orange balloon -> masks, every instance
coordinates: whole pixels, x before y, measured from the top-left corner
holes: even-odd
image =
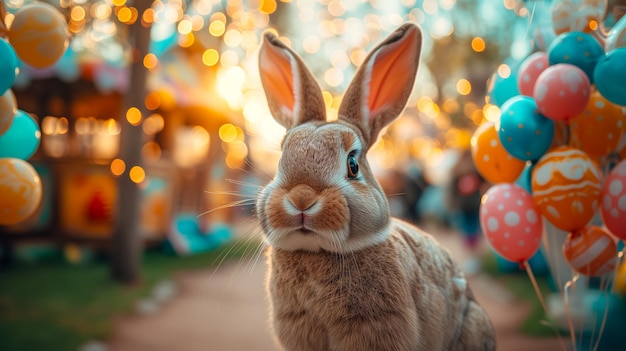
[[[613,104],[604,98],[598,91],[594,91],[591,95],[587,106],[583,112],[571,120],[571,146],[579,148],[591,156],[603,156],[615,151],[626,128],[626,108]]]
[[[577,232],[570,233],[564,242],[562,247],[565,258],[573,270],[582,274],[589,276],[600,276],[607,273],[613,272],[616,263],[617,251],[617,247],[614,240],[609,233],[600,227],[590,225]]]
[[[42,192],[42,185],[38,174],[35,170],[28,162],[15,158],[0,158],[0,225],[9,225],[16,224],[26,219],[35,212],[41,200]]]
[[[486,122],[476,129],[471,140],[471,148],[473,160],[478,171],[485,179],[492,183],[509,183],[513,182],[519,177],[525,166],[525,162],[510,155],[502,145],[499,139],[497,131],[493,122]]]
[[[21,60],[30,65],[37,68],[44,68],[52,65],[64,54],[69,42],[69,33],[67,28],[67,24],[62,14],[53,6],[49,4],[36,2],[24,6],[17,11],[8,33],[8,38],[16,53]]]
[[[17,105],[15,97],[12,91],[9,88],[4,94],[0,96],[0,135],[4,134],[11,126],[15,116],[17,112]]]
[[[566,231],[575,231],[584,227],[593,217],[599,206],[601,191],[602,174],[600,170],[590,157],[580,150],[567,146],[561,146],[545,154],[536,165],[532,174],[532,189],[533,197],[545,218],[557,227]]]

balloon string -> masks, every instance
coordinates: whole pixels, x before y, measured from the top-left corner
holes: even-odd
[[[534,288],[536,294],[546,316],[548,315],[548,309],[540,289],[537,283],[536,279],[528,261],[524,261],[522,264],[525,268],[531,282]],[[554,330],[558,337],[562,347],[563,347],[563,350],[567,351],[567,347],[561,335],[555,327],[548,321],[546,321],[545,325],[548,326]]]
[[[544,218],[544,234],[542,235],[543,245],[544,243],[545,250],[548,254],[546,255],[548,260],[549,264],[556,273],[557,285],[559,287],[559,291],[562,297],[563,293],[562,286],[563,286],[560,273],[557,267],[557,262],[555,262],[555,257],[552,252],[552,248],[549,242],[548,235],[554,235],[554,233],[548,233],[548,227],[546,226],[552,225],[547,223],[547,219]]]
[[[547,306],[537,283],[534,275],[530,266],[526,260],[523,264],[534,288],[540,303],[545,311],[547,311]]]
[[[605,304],[603,316],[599,331],[598,332],[598,336],[595,344],[592,351],[597,351],[603,332],[605,328],[608,316],[609,304],[609,294],[608,290],[609,280],[605,274],[602,278],[600,289],[604,292]],[[595,329],[595,322],[594,327]]]
[[[605,292],[605,306],[602,320],[598,334],[598,337],[594,346],[593,351],[596,351],[599,346],[600,341],[605,328],[608,315],[609,303],[609,289],[610,280],[605,276],[602,277],[600,288],[600,290]],[[613,281],[614,283],[615,278],[619,274],[619,270],[624,260],[624,253],[625,247],[617,254],[617,258],[613,274]],[[616,285],[613,283],[610,289],[610,293],[616,293]],[[595,322],[594,325],[595,328]]]
[[[575,285],[579,277],[577,274],[572,279],[565,284],[564,289],[564,305],[570,332],[570,336],[572,343],[573,350],[576,351],[576,335],[574,326],[572,321],[571,312],[569,306],[569,290],[571,286]]]
[[[528,20],[528,24],[524,34],[523,39],[526,39],[528,36],[534,19],[535,11],[537,5],[536,2],[533,2],[533,6]]]
[[[618,276],[620,267],[623,263],[624,257],[624,251],[626,250],[626,246],[617,254],[617,258],[614,270],[613,276],[614,278]],[[615,284],[614,283],[611,289],[612,293],[617,293]]]

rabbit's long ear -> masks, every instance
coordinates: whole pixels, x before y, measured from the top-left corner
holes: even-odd
[[[282,125],[288,129],[310,120],[326,120],[326,111],[320,87],[311,73],[297,54],[296,54],[270,32],[264,34],[264,41],[259,54],[259,70],[262,83],[272,115]]]
[[[401,26],[374,49],[369,54],[357,72],[346,92],[339,108],[339,118],[347,121],[359,127],[369,147],[376,141],[380,131],[400,114],[405,106],[414,84],[420,57],[422,41],[422,34],[420,28],[413,24],[407,23]]]

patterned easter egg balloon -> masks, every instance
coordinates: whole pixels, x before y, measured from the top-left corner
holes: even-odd
[[[26,5],[16,12],[14,19],[8,33],[8,37],[9,41],[15,50],[19,58],[26,63],[37,68],[43,68],[48,67],[55,63],[63,54],[68,45],[68,33],[67,24],[59,11],[53,6],[46,3],[41,3],[37,2]]]
[[[597,29],[598,25],[602,19],[607,7],[607,0],[563,0],[553,5],[551,12],[552,22],[555,33],[559,34],[571,31],[576,31],[591,32]]]
[[[543,225],[541,216],[530,194],[518,185],[514,184],[496,184],[487,191],[481,200],[480,215],[481,227],[491,247],[503,257],[514,262],[523,262],[533,256],[540,246]]]
[[[545,218],[557,227],[566,231],[575,231],[581,229],[591,220],[599,206],[601,187],[601,172],[588,155],[580,150],[567,146],[561,146],[545,154],[535,166],[532,176],[532,187],[533,197]]]
[[[616,263],[617,249],[614,239],[601,227],[591,225],[583,228],[582,230],[570,233],[564,242],[562,248],[566,260],[573,270],[582,274],[589,276],[600,276],[607,273],[613,272]]]
[[[543,71],[538,77],[534,87],[533,96],[535,98],[539,111],[545,116],[554,120],[563,120],[567,121],[581,113],[585,108],[589,99],[590,93],[590,82],[585,73],[579,68],[573,65],[567,64],[556,64]]]
[[[11,90],[7,90],[0,98],[0,136],[6,132],[10,127],[13,121],[17,111],[17,105],[15,97]]]
[[[626,47],[622,47],[610,51],[605,55],[599,58],[594,71],[594,80],[598,91],[608,100],[617,105],[626,106],[626,69],[624,69],[624,62],[626,62]]]
[[[593,83],[593,75],[595,66],[599,58],[604,55],[604,50],[600,43],[595,38],[589,34],[580,32],[570,32],[559,35],[551,44],[548,50],[548,57],[550,65],[554,65],[560,63],[564,63],[574,65],[581,69],[587,76],[591,83]]]
[[[541,51],[532,54],[523,61],[519,69],[517,81],[519,92],[522,95],[532,97],[536,81],[540,74],[549,66],[547,53]]]
[[[477,128],[471,140],[471,148],[473,160],[476,167],[480,174],[487,180],[492,183],[513,182],[521,173],[525,166],[525,162],[515,158],[508,153],[503,146],[498,137],[498,133],[493,122],[486,122]]]
[[[525,96],[517,96],[510,99],[502,106],[500,119],[496,125],[498,132],[499,138],[506,150],[515,157],[521,160],[538,160],[550,147],[553,141],[554,129],[554,121],[545,117],[538,112],[536,103],[531,97]]]
[[[616,150],[617,146],[621,139],[626,127],[626,107],[621,107],[610,102],[595,90],[591,95],[585,111],[570,121],[571,135],[571,146],[579,148],[591,156],[604,156]]]
[[[602,200],[601,213],[604,224],[614,235],[626,241],[626,159],[619,163],[611,170],[604,183],[602,191]]]
[[[12,158],[0,158],[0,195],[0,225],[10,225],[18,223],[29,217],[37,208],[41,200],[42,190],[42,186],[39,176],[33,167],[27,162],[20,159]]]

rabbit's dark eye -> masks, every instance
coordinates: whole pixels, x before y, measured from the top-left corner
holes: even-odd
[[[353,179],[357,178],[358,173],[359,169],[358,162],[353,152],[348,157],[347,162],[348,178]]]

